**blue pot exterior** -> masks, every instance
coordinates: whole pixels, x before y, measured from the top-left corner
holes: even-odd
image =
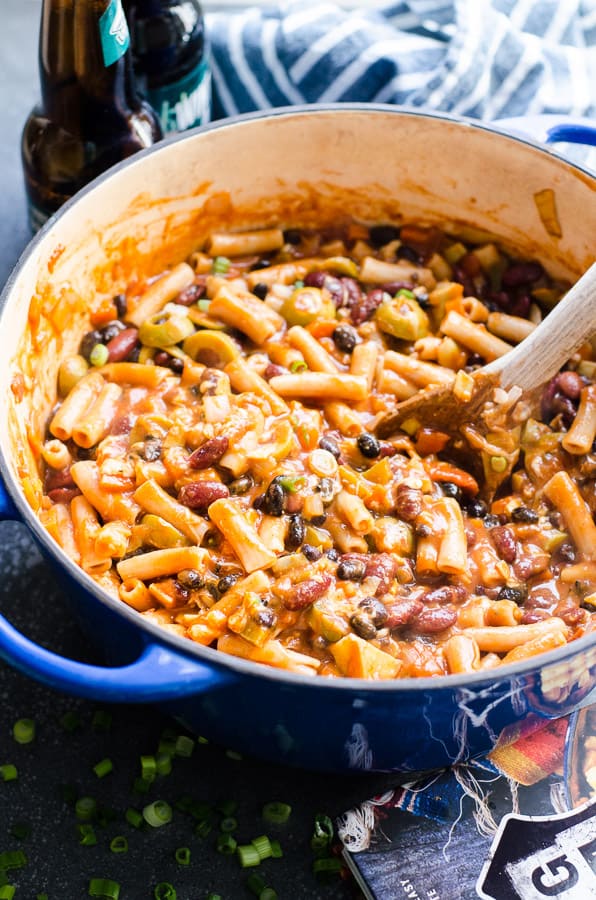
[[[165,708],[189,728],[230,749],[293,766],[331,771],[414,773],[448,766],[488,752],[499,742],[515,735],[519,722],[566,715],[585,702],[596,684],[596,636],[592,634],[555,652],[507,668],[464,676],[377,683],[298,676],[228,657],[162,632],[123,604],[107,596],[57,548],[29,508],[5,462],[6,496],[0,488],[0,517],[15,517],[15,510],[34,535],[71,602],[74,618],[112,666],[128,665],[152,645],[180,660],[182,666],[213,672],[213,681],[192,693],[186,685],[170,683],[170,699]],[[80,684],[68,683],[71,692],[103,699],[130,701],[131,691],[93,694],[81,669]],[[46,677],[33,648],[29,648],[29,660],[18,667],[52,686],[65,688],[59,677]],[[133,698],[145,702],[158,702],[165,696],[147,687]],[[6,640],[0,655],[14,663]]]

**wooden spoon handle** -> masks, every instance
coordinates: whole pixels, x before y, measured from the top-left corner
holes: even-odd
[[[525,391],[530,391],[549,380],[584,342],[596,332],[596,263],[593,263],[533,332],[511,351],[484,367],[484,373],[498,375],[502,386],[507,388],[514,384],[519,386]]]

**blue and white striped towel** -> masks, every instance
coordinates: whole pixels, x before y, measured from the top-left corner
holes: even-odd
[[[292,0],[288,3],[248,9],[236,14],[211,13],[206,19],[212,47],[215,117],[220,117],[255,110],[300,103],[357,101],[395,103],[455,113],[487,120],[526,114],[557,113],[596,117],[596,0],[403,0],[376,9],[364,8],[349,11],[330,3]]]

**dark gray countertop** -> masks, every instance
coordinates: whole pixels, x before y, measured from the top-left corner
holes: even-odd
[[[15,763],[19,780],[0,784],[0,851],[23,850],[28,865],[9,874],[17,887],[16,900],[32,900],[43,891],[52,900],[78,900],[87,896],[89,878],[106,877],[121,882],[121,900],[151,900],[156,882],[168,881],[176,886],[179,900],[203,900],[213,890],[228,900],[253,896],[246,888],[246,873],[234,859],[217,853],[214,846],[221,814],[215,813],[213,832],[203,840],[194,834],[191,817],[176,811],[172,825],[138,833],[122,819],[128,805],[141,808],[147,801],[130,787],[139,773],[139,754],[153,753],[163,729],[176,724],[153,708],[111,706],[112,724],[108,733],[96,731],[91,723],[97,708],[93,703],[66,697],[27,679],[0,662],[0,764]],[[185,794],[212,805],[231,799],[237,800],[238,837],[241,843],[265,832],[280,839],[285,857],[265,862],[258,870],[283,900],[352,898],[356,889],[340,880],[321,886],[313,876],[310,838],[315,814],[320,811],[340,812],[350,801],[373,793],[373,782],[356,784],[352,779],[298,772],[253,760],[232,758],[221,748],[197,744],[190,759],[175,759],[173,774],[154,787],[148,798],[173,800]],[[37,45],[40,0],[2,0],[2,28],[0,32],[0,199],[0,286],[4,283],[29,238],[19,152],[20,130],[38,94]],[[15,626],[39,643],[73,658],[95,661],[90,647],[72,622],[65,599],[23,525],[3,521],[0,525],[0,609]],[[74,795],[93,795],[99,804],[115,811],[115,820],[96,828],[97,846],[79,846],[74,809],[63,797],[63,785]],[[261,818],[262,803],[276,798],[292,804],[293,813],[285,826],[268,826]],[[21,747],[12,738],[12,724],[20,717],[32,717],[38,724],[34,743]],[[107,755],[114,761],[114,773],[99,781],[91,767]],[[108,850],[111,837],[122,834],[129,839],[129,853],[115,855]],[[178,846],[190,846],[192,854],[189,867],[179,867],[172,856]],[[82,726],[71,734],[59,722],[69,710],[77,714]],[[19,822],[29,823],[30,837],[21,840],[10,833]]]

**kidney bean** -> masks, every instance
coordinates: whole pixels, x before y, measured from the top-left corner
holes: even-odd
[[[214,501],[221,498],[225,498],[229,496],[229,490],[225,485],[219,482],[201,481],[196,482],[191,482],[182,486],[178,493],[178,501],[184,505],[192,509],[205,509]]]
[[[217,463],[227,451],[229,444],[229,439],[225,436],[219,436],[208,440],[200,447],[191,454],[188,461],[189,466],[194,469],[205,469]]]
[[[67,487],[53,489],[47,492],[48,497],[55,503],[69,503],[73,498],[81,493],[78,487],[75,486],[71,488]]]
[[[526,609],[539,609],[552,611],[557,601],[557,595],[553,589],[547,585],[541,584],[533,587],[527,592],[527,596],[523,604]],[[506,590],[503,587],[502,591]]]
[[[519,317],[526,318],[528,317],[532,300],[527,294],[523,294],[515,299],[511,304],[510,309],[511,314]]]
[[[333,455],[337,459],[339,459],[341,455],[340,449],[336,439],[332,434],[325,434],[320,438],[318,446],[322,449],[327,451]]]
[[[308,287],[312,287],[320,289],[325,285],[325,280],[329,277],[327,273],[321,270],[316,270],[307,273],[304,278],[304,285]]]
[[[558,386],[563,393],[568,397],[573,400],[579,399],[581,391],[584,387],[584,383],[581,377],[577,372],[571,371],[563,371],[558,376]]]
[[[352,306],[350,314],[352,321],[355,325],[361,324],[372,316],[374,312],[385,299],[390,299],[390,295],[386,292],[379,288],[374,288],[366,294],[362,295],[360,301]]]
[[[408,290],[413,291],[415,287],[414,283],[409,281],[394,281],[380,285],[380,289],[393,296],[401,290]]]
[[[285,607],[291,611],[297,611],[305,608],[324,595],[333,582],[333,577],[328,574],[324,574],[315,578],[304,581],[294,586],[292,594],[283,600]]]
[[[552,416],[552,403],[558,387],[558,375],[549,381],[543,390],[541,398],[541,416],[543,420],[548,421]]]
[[[517,546],[514,535],[511,529],[505,526],[497,526],[491,529],[490,534],[496,550],[501,559],[508,563],[513,563],[517,555]]]
[[[381,596],[387,592],[396,576],[398,567],[397,561],[390,555],[386,553],[380,553],[376,554],[370,554],[366,562],[365,577],[375,577],[379,579],[379,584],[376,591],[376,596]]]
[[[563,422],[566,427],[570,427],[576,415],[576,406],[573,400],[566,396],[562,392],[557,391],[553,399],[551,407],[551,414],[561,415]]]
[[[411,487],[406,484],[402,483],[397,486],[395,502],[395,511],[397,516],[407,522],[413,521],[420,513],[422,509],[422,501],[423,495],[421,490]]]
[[[361,302],[363,294],[361,287],[355,279],[346,276],[341,278],[341,282],[344,290],[345,301],[344,305],[348,306],[352,308]]]
[[[520,621],[520,624],[533,624],[551,617],[550,611],[539,609],[532,609],[530,610],[525,610]]]
[[[412,623],[413,627],[421,634],[433,634],[441,632],[455,624],[457,617],[456,611],[446,607],[444,608],[437,608],[423,609],[417,616]]]
[[[531,284],[538,280],[544,273],[543,267],[540,263],[533,261],[523,262],[514,263],[503,273],[502,280],[502,284],[506,287],[511,288]]]
[[[560,601],[555,608],[553,614],[561,619],[569,626],[577,626],[586,617],[586,612],[578,606],[570,595],[564,600]]]
[[[202,297],[204,296],[206,287],[203,279],[203,283],[197,282],[192,284],[177,295],[174,303],[185,306],[191,306]]]
[[[525,555],[517,559],[513,567],[514,573],[519,580],[524,581],[528,579],[534,575],[539,574],[547,568],[549,560],[548,554],[544,551],[536,555]]]
[[[155,353],[154,360],[156,365],[169,368],[176,374],[182,374],[184,368],[184,364],[183,360],[175,356],[173,356],[163,350],[160,350]]]
[[[77,488],[71,473],[70,466],[67,467],[61,470],[49,468],[46,469],[44,480],[44,489],[46,493],[58,489],[68,489]]]
[[[430,590],[422,598],[425,604],[435,603],[444,604],[450,604],[461,603],[466,600],[468,593],[462,585],[445,585]]]
[[[572,544],[567,542],[563,542],[557,550],[556,557],[564,563],[571,563],[575,562],[576,558],[576,550]]]
[[[404,598],[392,603],[386,604],[388,616],[385,624],[390,629],[398,628],[408,624],[418,616],[424,608],[423,604],[419,599],[413,598]]]
[[[287,371],[282,367],[273,363],[269,363],[266,368],[263,374],[265,379],[269,380],[274,377],[282,375]]]
[[[109,362],[118,362],[126,360],[132,350],[136,347],[138,339],[138,329],[130,327],[121,331],[109,340],[107,344]]]

